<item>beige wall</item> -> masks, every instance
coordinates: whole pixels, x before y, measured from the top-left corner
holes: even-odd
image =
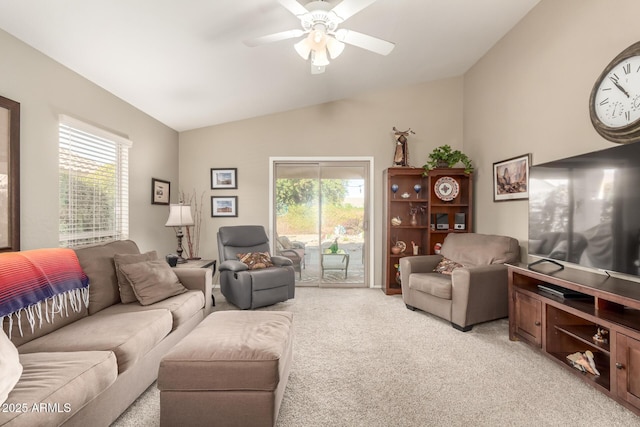
[[[26,249],[58,246],[58,115],[66,114],[130,138],[133,142],[130,158],[130,237],[136,240],[142,250],[156,249],[161,253],[168,253],[175,250],[175,235],[172,230],[164,227],[168,212],[167,206],[150,205],[151,176],[178,183],[178,137],[177,133],[92,83],[0,30],[0,50],[2,57],[0,69],[0,95],[21,103],[21,248]],[[172,194],[172,200],[177,201],[177,194]]]
[[[183,189],[205,195],[204,220],[201,238],[201,257],[217,258],[215,233],[221,225],[259,224],[269,229],[269,157],[296,156],[306,157],[313,156],[370,156],[374,158],[374,185],[375,259],[381,259],[382,201],[382,170],[391,166],[394,148],[393,125],[402,130],[411,128],[417,133],[409,138],[409,160],[411,165],[422,167],[431,149],[442,144],[449,144],[457,148],[462,148],[462,77],[380,92],[297,110],[180,133],[180,182]],[[239,196],[238,218],[211,218],[210,199],[212,195]],[[228,168],[238,168],[238,190],[210,190],[210,168]],[[380,286],[381,264],[376,262],[373,285]]]
[[[464,148],[477,164],[475,195],[476,232],[510,235],[519,239],[525,250],[528,233],[528,201],[492,202],[492,163],[530,152],[534,164],[615,146],[598,135],[591,125],[588,106],[589,95],[597,77],[609,62],[621,51],[639,39],[637,18],[640,14],[640,3],[636,0],[543,0],[527,16],[464,76]]]

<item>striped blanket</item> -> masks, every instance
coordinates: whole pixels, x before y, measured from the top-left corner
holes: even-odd
[[[56,314],[68,315],[69,306],[76,312],[81,311],[83,302],[88,307],[88,293],[89,279],[83,271],[73,250],[64,248],[51,248],[14,252],[0,253],[0,326],[2,328],[5,318],[9,318],[9,333],[12,329],[14,316],[17,321],[22,335],[21,315],[23,312],[33,332],[36,322],[41,326],[44,317],[46,321],[51,322]],[[43,301],[45,310],[44,316],[42,312],[42,305]]]

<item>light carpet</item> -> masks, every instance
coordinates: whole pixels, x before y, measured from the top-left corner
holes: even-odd
[[[470,332],[462,333],[452,328],[449,323],[419,311],[413,312],[406,309],[401,296],[386,296],[380,289],[339,289],[297,288],[295,299],[262,309],[294,312],[294,360],[277,423],[279,427],[318,426],[556,426],[579,425],[614,426],[640,426],[640,418],[524,343],[508,341],[508,321],[504,319],[475,326]],[[159,393],[154,384],[115,422],[113,426],[159,426]],[[235,309],[215,290],[217,310]]]

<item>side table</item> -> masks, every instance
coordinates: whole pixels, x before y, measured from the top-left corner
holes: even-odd
[[[322,278],[324,277],[325,270],[337,270],[344,271],[344,277],[346,280],[348,269],[350,255],[346,253],[345,254],[333,253],[323,253],[321,258],[321,262]]]
[[[217,260],[210,260],[201,259],[197,260],[187,260],[186,262],[177,264],[175,268],[211,268],[212,272],[212,279],[215,275],[217,266]],[[215,297],[212,292],[213,307],[215,305]]]

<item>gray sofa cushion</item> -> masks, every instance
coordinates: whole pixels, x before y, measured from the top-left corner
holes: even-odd
[[[409,286],[412,290],[416,290],[440,298],[448,300],[452,300],[452,284],[451,275],[446,275],[433,272],[435,273],[415,273],[410,275],[409,280]]]
[[[117,304],[103,310],[105,314],[114,315],[120,313],[125,313],[146,310],[166,309],[170,311],[173,319],[173,326],[172,330],[174,330],[189,320],[195,315],[200,312],[205,305],[204,294],[200,291],[188,291],[184,293],[147,306],[142,306],[138,301],[130,304]]]
[[[53,331],[78,320],[84,317],[88,316],[88,310],[84,303],[81,304],[80,311],[76,312],[75,310],[70,309],[63,314],[59,313],[52,315],[54,311],[52,307],[54,300],[41,301],[41,310],[43,314],[43,320],[42,325],[36,324],[32,333],[27,316],[27,311],[20,311],[20,322],[17,321],[14,315],[11,333],[11,340],[17,348],[32,340],[45,335]],[[3,325],[4,330],[8,335],[9,329],[9,323],[6,319]],[[69,294],[62,295],[66,301],[66,304],[70,304],[69,299]],[[49,321],[46,320],[45,313],[49,313]],[[19,324],[22,324],[22,334],[20,333]]]
[[[120,266],[120,271],[133,289],[136,297],[141,304],[146,306],[179,294],[186,292],[187,290],[180,282],[173,270],[165,260],[154,260],[128,264]]]
[[[145,261],[158,260],[157,251],[152,251],[142,254],[122,254],[118,253],[114,254],[114,266],[116,270],[121,303],[130,303],[138,301],[134,291],[124,275],[120,270],[121,266]]]
[[[53,426],[60,425],[67,420],[77,411],[96,397],[116,381],[117,367],[115,355],[109,351],[85,351],[83,352],[64,352],[21,354],[20,359],[24,369],[21,379],[9,396],[6,405],[19,405],[27,411],[0,411],[0,425],[8,424],[13,427],[23,426],[27,427],[48,425]],[[41,410],[40,404],[52,406]]]
[[[25,344],[19,348],[19,353],[54,352],[67,352],[96,350],[113,351],[116,356],[119,374],[124,372],[164,338],[172,329],[172,315],[167,309],[152,310],[113,314],[104,311],[82,319],[54,332]]]
[[[118,284],[113,258],[116,253],[133,254],[139,254],[140,252],[136,243],[130,240],[124,240],[78,249],[75,251],[82,268],[89,278],[89,314],[94,314],[107,307],[120,302],[120,296]]]

